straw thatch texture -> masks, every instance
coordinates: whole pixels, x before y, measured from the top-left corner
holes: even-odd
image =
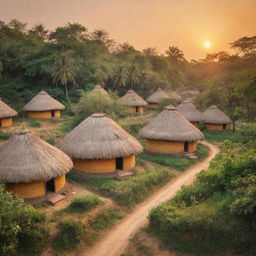
[[[173,93],[172,91],[170,98],[178,101],[181,100],[182,100],[182,99],[181,95],[174,91]]]
[[[141,153],[143,149],[139,142],[133,137],[129,134],[119,125],[111,119],[104,114],[100,113],[95,113],[86,119],[76,127],[67,135],[64,138],[58,145],[58,147],[70,156],[76,159],[83,159],[81,160],[89,159],[94,160],[107,159],[111,159],[120,157],[124,157],[134,155]]]
[[[189,122],[178,112],[176,108],[172,106],[168,106],[158,115],[143,128],[140,130],[139,135],[143,138],[156,140],[179,141],[177,142],[190,141],[199,141],[204,139],[204,135],[195,127]]]
[[[52,97],[46,92],[44,91],[40,91],[39,93],[26,104],[23,109],[25,111],[32,111],[30,112],[39,111],[46,111],[57,110],[61,110],[65,109],[65,106],[58,101]]]
[[[26,129],[18,131],[9,138],[4,144],[0,146],[0,183],[14,183],[29,182],[47,180],[66,174],[73,166],[71,159],[64,153],[55,147],[42,140],[38,135]]]
[[[214,105],[212,105],[203,112],[203,119],[205,123],[212,124],[229,124],[231,123],[231,119],[223,112],[216,106]]]
[[[132,107],[133,106],[146,106],[147,104],[147,102],[143,99],[133,90],[128,90],[127,92],[122,98],[128,106]]]
[[[202,114],[198,111],[197,110],[195,106],[191,101],[187,100],[186,100],[177,106],[177,109],[188,121],[193,122],[200,122],[202,119]]]
[[[17,116],[18,114],[15,110],[10,107],[0,99],[0,118],[4,118],[13,117]]]
[[[160,88],[158,88],[156,92],[155,92],[150,96],[147,98],[147,102],[150,103],[154,103],[152,104],[156,103],[156,104],[160,102],[160,101],[164,99],[169,98],[169,97],[165,91],[164,91]]]
[[[98,85],[95,85],[94,89],[90,92],[90,94],[94,94],[97,93],[95,94],[99,93],[104,95],[108,95],[108,92],[104,89],[100,86],[102,85],[96,84]]]

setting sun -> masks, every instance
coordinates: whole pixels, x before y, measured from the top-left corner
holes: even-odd
[[[205,49],[206,48],[210,48],[212,45],[212,43],[208,41],[205,41],[204,44]]]

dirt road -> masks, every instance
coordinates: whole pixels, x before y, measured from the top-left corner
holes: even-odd
[[[218,147],[204,141],[203,144],[209,147],[209,156],[201,162],[189,168],[182,174],[168,183],[158,191],[142,203],[140,204],[113,229],[99,242],[93,247],[87,251],[82,255],[87,256],[120,256],[124,251],[132,235],[134,234],[141,228],[147,224],[147,217],[151,209],[168,200],[174,197],[180,189],[182,185],[187,185],[191,184],[194,180],[196,176],[200,171],[208,168],[210,162],[215,156],[219,151]]]

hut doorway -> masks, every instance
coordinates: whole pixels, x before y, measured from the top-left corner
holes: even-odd
[[[140,112],[139,111],[139,107],[137,105],[136,107],[136,113]]]
[[[190,142],[186,141],[184,143],[184,152],[188,152],[189,143]]]
[[[123,168],[123,158],[116,158],[116,169],[122,170]]]
[[[50,179],[52,180],[48,180],[46,183],[46,188],[47,192],[55,192],[55,188],[54,179]]]
[[[223,124],[223,130],[226,130],[227,128],[227,124]]]
[[[55,111],[53,109],[51,112],[51,117],[53,117],[54,119],[55,115]]]

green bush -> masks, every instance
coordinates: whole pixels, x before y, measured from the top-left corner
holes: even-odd
[[[71,202],[67,209],[70,211],[74,212],[78,212],[80,213],[85,212],[89,210],[95,206],[99,205],[101,202],[101,201],[98,196],[94,195],[84,195],[86,196],[82,196],[74,198]]]
[[[105,229],[108,228],[116,223],[116,221],[122,218],[122,215],[118,209],[110,208],[105,208],[96,216],[92,222],[92,226],[96,231],[100,231]]]
[[[32,119],[28,121],[28,126],[31,127],[41,127],[41,124],[39,120]]]
[[[26,206],[20,198],[14,197],[9,193],[5,192],[2,186],[0,186],[0,251],[0,255],[10,256],[21,255],[27,256],[40,255],[45,246],[47,242],[47,237],[48,233],[45,224],[45,215],[40,211],[35,209],[31,206]]]
[[[0,140],[5,140],[9,139],[9,138],[11,135],[12,134],[8,132],[4,132],[0,131]]]
[[[61,251],[65,250],[69,250],[77,248],[81,243],[83,239],[84,233],[84,229],[83,225],[79,222],[74,220],[71,217],[66,219],[62,220],[58,223],[58,232],[56,236],[53,241],[53,249]]]

